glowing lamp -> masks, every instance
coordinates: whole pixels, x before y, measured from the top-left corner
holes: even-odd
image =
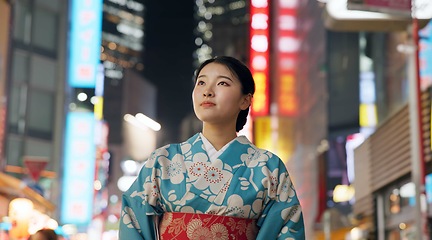
[[[10,202],[9,207],[9,216],[11,223],[11,228],[9,233],[12,238],[25,238],[29,237],[29,225],[31,217],[33,213],[33,204],[31,200],[24,198],[16,198]]]

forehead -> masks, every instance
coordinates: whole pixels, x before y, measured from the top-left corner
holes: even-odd
[[[212,73],[220,75],[228,76],[232,78],[236,78],[234,73],[225,65],[220,63],[216,63],[212,62],[203,67],[200,72],[198,76],[202,75],[206,75]]]

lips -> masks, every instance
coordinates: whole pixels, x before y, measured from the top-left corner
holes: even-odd
[[[217,105],[215,103],[207,101],[205,101],[201,103],[200,106],[205,107],[211,107]]]

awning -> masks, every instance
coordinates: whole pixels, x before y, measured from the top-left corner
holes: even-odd
[[[21,197],[25,197],[29,199],[38,207],[43,209],[47,211],[53,211],[56,209],[56,205],[51,202],[35,191],[29,187],[28,187],[26,183],[21,180],[7,174],[0,172],[0,194],[5,195],[9,198]]]
[[[406,31],[408,27],[412,22],[412,18],[408,17],[396,16],[391,14],[365,11],[356,11],[347,9],[347,0],[327,0],[326,6],[323,15],[325,25],[327,29],[338,31],[377,31],[381,32],[400,31]],[[425,19],[419,19],[419,28],[423,28],[429,22],[430,18]]]

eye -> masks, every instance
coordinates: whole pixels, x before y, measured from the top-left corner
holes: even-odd
[[[229,86],[229,84],[227,83],[228,82],[222,81],[218,83],[218,85]]]
[[[201,80],[198,80],[196,84],[197,85],[204,85],[205,82]]]

